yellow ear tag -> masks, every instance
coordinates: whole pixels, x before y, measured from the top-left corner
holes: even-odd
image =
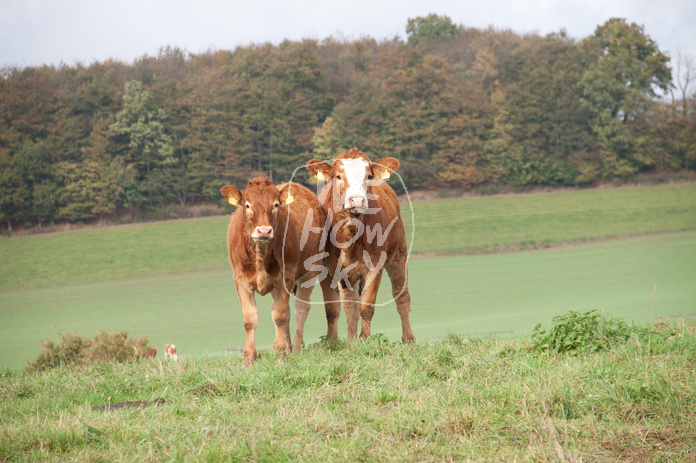
[[[233,197],[232,196],[228,198],[228,200],[229,204],[234,205],[238,205],[237,200]]]
[[[385,170],[384,170],[381,176],[381,179],[385,180],[390,178],[391,175],[389,171]]]
[[[322,181],[326,180],[326,176],[324,175],[322,171],[318,171],[316,175],[317,179]]]
[[[294,201],[294,197],[290,194],[288,192],[287,198],[285,202],[285,205],[287,205],[293,202]]]

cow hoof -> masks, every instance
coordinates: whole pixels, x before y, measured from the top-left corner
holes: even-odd
[[[273,346],[273,349],[277,352],[286,354],[290,352],[291,350],[291,346],[286,342],[275,342]]]
[[[255,351],[246,351],[244,352],[244,356],[243,363],[246,365],[250,365],[256,360],[257,356],[257,352]]]
[[[304,345],[304,343],[295,341],[294,345],[293,343],[292,352],[295,353],[300,352],[302,349]]]

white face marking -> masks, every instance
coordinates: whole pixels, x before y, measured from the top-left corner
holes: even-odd
[[[345,176],[346,190],[344,207],[360,213],[367,209],[366,174],[369,163],[363,159],[345,159],[341,161]],[[360,198],[363,202],[361,207],[357,207],[349,201],[352,198]]]

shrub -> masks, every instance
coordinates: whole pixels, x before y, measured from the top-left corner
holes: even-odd
[[[104,361],[124,362],[142,357],[145,351],[149,348],[146,336],[141,338],[133,339],[128,337],[127,332],[123,331],[112,334],[102,331],[91,341],[86,343],[79,356],[81,363],[96,363]]]
[[[540,351],[554,354],[567,352],[572,353],[593,352],[609,349],[613,343],[626,341],[631,335],[630,329],[623,319],[606,317],[595,310],[583,313],[572,311],[565,315],[556,316],[552,320],[553,324],[548,330],[542,329],[540,323],[535,327],[532,336],[533,347]]]
[[[47,341],[41,340],[44,347],[42,351],[34,361],[29,361],[28,369],[34,371],[38,371],[78,362],[79,356],[85,342],[89,340],[81,336],[67,332],[61,334],[61,344],[56,344],[51,340]]]
[[[41,341],[44,347],[42,351],[34,361],[29,361],[28,370],[33,371],[40,371],[70,364],[86,364],[102,362],[122,362],[142,358],[146,350],[150,347],[146,336],[136,339],[128,337],[127,332],[123,331],[114,334],[102,331],[92,339],[67,332],[60,333],[61,341],[58,345],[52,341]]]

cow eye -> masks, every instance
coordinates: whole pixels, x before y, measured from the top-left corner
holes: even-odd
[[[246,208],[249,209],[250,209],[250,204],[246,204]]]
[[[372,180],[373,179],[373,175],[368,175],[368,180]]]
[[[275,208],[277,208],[281,205],[280,204],[276,202],[274,205]]]
[[[337,175],[336,178],[339,180],[341,180],[341,175]]]

